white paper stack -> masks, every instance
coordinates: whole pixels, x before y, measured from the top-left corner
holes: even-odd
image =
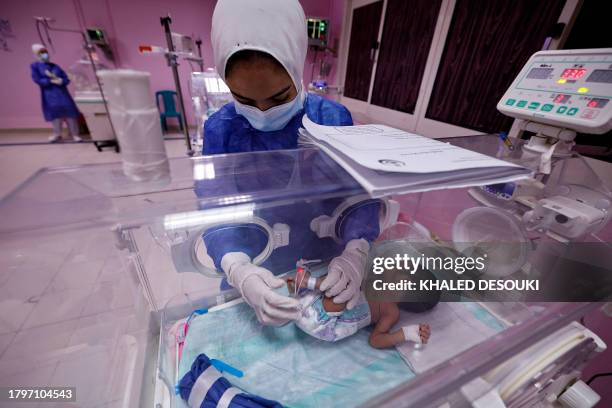
[[[306,131],[302,133],[300,141],[315,145],[320,148],[349,173],[373,197],[380,197],[385,195],[494,184],[519,180],[529,176],[531,171],[523,167],[446,143],[382,125],[336,126],[324,126],[315,124],[304,115],[303,124]]]

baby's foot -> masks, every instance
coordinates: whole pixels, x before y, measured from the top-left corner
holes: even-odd
[[[403,334],[406,341],[411,341],[418,344],[427,344],[431,334],[431,327],[427,324],[421,324],[419,325],[411,325],[402,327]]]
[[[430,325],[426,324],[420,324],[419,327],[419,335],[421,339],[422,344],[427,344],[429,339],[431,335],[431,330]]]

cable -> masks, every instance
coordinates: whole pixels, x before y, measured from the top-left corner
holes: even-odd
[[[49,33],[49,25],[47,20],[45,19],[43,24],[47,38],[48,44],[52,50],[54,53],[55,51],[55,49]],[[45,45],[46,47],[46,44]]]
[[[46,47],[46,45],[41,32],[40,29],[40,21],[38,20],[36,20],[36,27],[39,38],[42,44],[42,45]]]
[[[586,383],[588,385],[589,385],[596,379],[602,377],[612,376],[612,372],[602,372],[604,373],[599,373],[592,376]]]
[[[295,284],[294,297],[296,297],[296,298],[303,283],[306,275],[306,271],[305,267],[302,267],[302,273],[299,273],[299,268],[296,274]]]

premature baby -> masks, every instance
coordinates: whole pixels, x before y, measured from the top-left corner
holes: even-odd
[[[355,307],[350,310],[346,309],[346,303],[337,304],[318,289],[324,278],[315,278],[306,271],[298,283],[293,277],[287,278],[287,283],[290,293],[301,293],[300,302],[302,309],[300,318],[294,323],[305,332],[319,339],[332,342],[342,339],[355,333],[360,329],[374,323],[374,328],[369,338],[369,344],[375,348],[389,348],[407,341],[411,341],[418,344],[426,344],[431,334],[429,325],[425,324],[404,326],[395,331],[391,332],[392,327],[398,322],[400,314],[398,303],[366,301],[362,292],[361,298]]]

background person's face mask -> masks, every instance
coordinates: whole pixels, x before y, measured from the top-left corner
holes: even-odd
[[[47,53],[40,53],[39,56],[40,60],[44,62],[50,61],[49,60],[49,54]]]
[[[285,127],[290,120],[303,108],[303,99],[300,91],[294,99],[289,102],[273,107],[265,111],[262,111],[255,107],[243,104],[235,100],[235,108],[237,113],[245,117],[248,121],[255,129],[266,132],[279,130]]]

